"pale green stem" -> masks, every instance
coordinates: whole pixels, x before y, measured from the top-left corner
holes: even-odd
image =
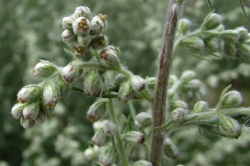
[[[115,137],[117,141],[116,145],[122,159],[123,163],[124,166],[129,166],[129,163],[127,157],[126,158],[125,152],[122,141],[120,136],[119,127],[118,130],[116,132]],[[117,117],[116,117],[113,105],[113,100],[111,99],[109,99],[109,109],[111,118],[113,123],[117,126],[119,126],[117,122]]]

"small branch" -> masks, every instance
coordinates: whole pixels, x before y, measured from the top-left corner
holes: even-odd
[[[170,0],[169,3],[168,11],[164,33],[162,47],[162,49],[159,56],[159,65],[157,79],[157,84],[154,103],[153,104],[153,118],[152,129],[151,144],[149,160],[154,166],[158,166],[160,165],[163,143],[165,135],[164,132],[160,131],[154,130],[155,127],[164,125],[165,121],[166,96],[167,90],[166,88],[168,83],[169,71],[171,63],[172,52],[176,27],[178,19],[178,14],[182,1],[180,0]]]

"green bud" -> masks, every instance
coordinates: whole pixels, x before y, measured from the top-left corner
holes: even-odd
[[[239,36],[240,36],[238,31],[234,30],[226,30],[221,32],[220,31],[220,36],[225,42],[233,44],[238,42],[239,40]]]
[[[33,127],[35,125],[35,121],[34,120],[26,119],[22,117],[21,116],[20,123],[25,129]]]
[[[133,89],[131,85],[131,82],[129,81],[125,81],[127,82],[122,83],[120,86],[118,94],[118,99],[121,101],[126,102],[134,97],[135,93],[135,91]]]
[[[62,20],[62,25],[63,29],[72,29],[72,24],[74,20],[75,19],[71,16],[67,17],[64,17]]]
[[[23,110],[25,106],[25,104],[19,103],[18,103],[14,105],[11,110],[11,114],[12,114],[14,118],[19,119],[21,118],[23,114]]]
[[[182,34],[183,35],[187,34],[188,30],[189,31],[191,24],[191,22],[187,19],[181,19],[178,24],[178,28],[177,29],[178,33]]]
[[[223,49],[224,53],[227,57],[236,58],[237,50],[236,46],[234,45],[236,44],[224,43],[224,45]]]
[[[150,126],[152,123],[152,115],[146,112],[142,112],[136,115],[136,122],[138,123],[137,126],[139,128],[144,128]]]
[[[77,38],[78,42],[80,46],[85,47],[89,46],[90,42],[91,42],[91,38],[90,35],[86,34],[88,35],[78,35]]]
[[[195,90],[199,89],[201,84],[200,80],[198,79],[193,79],[189,81],[185,84],[183,86],[184,89]]]
[[[146,83],[145,79],[141,78],[140,76],[136,76],[134,75],[131,79],[131,83],[132,87],[135,92],[139,92],[143,91],[146,87]]]
[[[241,92],[236,91],[232,90],[234,91],[230,91],[226,93],[225,94],[222,99],[223,100],[222,105],[222,107],[228,107],[232,108],[236,107],[235,108],[240,106],[242,102],[242,97],[240,93]]]
[[[242,27],[238,27],[234,29],[238,32],[239,36],[239,40],[242,41],[246,40],[248,37],[248,30],[246,28]]]
[[[229,138],[233,138],[237,139],[240,136],[241,132],[241,127],[240,125],[236,120],[226,116],[221,116],[220,121],[221,124],[219,125],[219,129],[222,135],[223,135]]]
[[[99,157],[99,162],[104,166],[112,166],[112,165],[114,161],[114,155],[115,153],[112,145],[110,145],[108,146],[103,149],[102,149],[101,153]]]
[[[80,17],[78,18],[74,21],[72,25],[74,34],[78,35],[82,35],[89,34],[90,30],[90,25],[91,27],[89,20],[84,17]]]
[[[140,160],[136,162],[134,162],[132,166],[153,166],[151,163],[145,160]]]
[[[93,49],[101,49],[105,48],[108,44],[108,40],[107,36],[103,35],[104,34],[101,34],[97,35],[92,39],[91,44]]]
[[[118,74],[115,79],[114,82],[114,86],[118,87],[123,83],[127,81],[129,79],[127,77],[121,74]]]
[[[96,145],[100,147],[100,146],[104,146],[106,141],[106,135],[105,135],[103,130],[100,130],[96,132],[92,138],[92,141],[94,145]]]
[[[80,6],[76,8],[74,13],[73,16],[75,18],[82,17],[86,17],[84,18],[90,19],[91,15],[91,10],[86,6]]]
[[[33,76],[37,76],[44,77],[44,78],[50,76],[53,72],[57,71],[57,67],[52,63],[48,62],[49,61],[40,60],[40,61],[35,67],[32,71],[33,75]]]
[[[87,119],[88,119],[93,122],[97,121],[97,120],[101,119],[104,114],[106,110],[105,104],[108,102],[105,100],[98,100],[98,101],[92,104],[87,112]]]
[[[24,87],[18,92],[17,96],[17,100],[21,103],[29,102],[32,101],[36,100],[39,96],[41,92],[41,88],[37,85],[33,84],[29,85],[28,85]]]
[[[213,29],[217,27],[221,24],[222,19],[220,15],[218,14],[213,13],[209,13],[206,18],[205,18],[203,23],[202,24],[202,30],[209,30]]]
[[[97,95],[104,94],[107,89],[106,88],[101,77],[98,72],[99,71],[94,70],[92,73],[86,76],[83,83],[84,85],[84,93],[88,95],[89,96],[93,96]]]
[[[205,48],[207,52],[208,51],[210,53],[215,52],[219,50],[219,45],[220,47],[218,38],[212,38],[210,39],[205,41],[205,46],[206,44]]]
[[[99,34],[106,30],[106,29],[108,25],[107,20],[107,16],[105,15],[100,14],[95,16],[94,16],[91,21],[91,29],[90,34],[93,35]]]
[[[145,135],[143,133],[136,131],[130,131],[128,132],[123,135],[123,139],[128,142],[138,144],[143,144],[145,140]]]
[[[71,31],[67,29],[63,31],[61,35],[63,41],[69,46],[71,46],[77,43],[77,36]]]
[[[208,111],[208,103],[204,101],[199,101],[197,102],[196,102],[193,108],[193,110],[196,114],[197,113]]]
[[[193,37],[189,38],[185,38],[180,41],[180,43],[187,47],[188,48],[192,51],[196,53],[198,53],[204,49],[204,45],[205,45],[202,39],[196,37]]]
[[[61,100],[65,100],[69,97],[71,90],[71,85],[64,82],[63,78],[61,77],[57,79],[56,84],[59,88],[60,94],[60,98]]]
[[[61,70],[62,79],[63,78],[65,82],[69,84],[73,82],[78,79],[81,75],[82,74],[82,70],[79,69],[78,66],[71,64],[70,64],[66,66]]]
[[[99,54],[101,64],[108,67],[115,68],[121,68],[120,64],[119,55],[120,54],[119,49],[113,46],[108,46],[102,50]]]
[[[34,120],[36,119],[38,115],[40,110],[39,103],[40,102],[33,102],[31,103],[26,105],[23,110],[23,116],[25,119],[29,119]]]
[[[183,101],[179,100],[174,100],[176,101],[171,101],[171,106],[175,108],[180,108],[187,109],[188,107],[187,103]]]
[[[249,8],[250,8],[250,0],[243,0],[244,4]]]
[[[40,107],[41,111],[48,117],[50,117],[54,111],[54,107],[46,107],[43,102],[42,104],[41,102]]]
[[[164,154],[170,158],[175,159],[179,156],[179,151],[176,145],[168,138],[167,137],[164,141],[164,145],[163,150]]]
[[[154,89],[155,89],[156,83],[156,78],[154,77],[146,77],[146,81],[147,87]]]
[[[51,107],[55,107],[55,105],[59,102],[61,94],[60,95],[59,87],[55,84],[53,80],[50,80],[49,83],[46,84],[43,90],[43,101],[45,106],[49,108]]]
[[[105,123],[103,127],[103,128],[105,135],[111,137],[109,136],[113,136],[116,132],[116,126],[113,122],[109,121]]]
[[[247,62],[250,62],[250,44],[242,44],[238,45],[238,50],[237,55],[242,59]]]
[[[180,124],[184,122],[186,117],[187,111],[185,109],[181,108],[177,108],[171,112],[171,116],[172,120]]]
[[[99,155],[100,151],[100,148],[98,146],[94,145],[95,146],[86,149],[83,154],[83,157],[88,160],[92,160],[96,159]]]
[[[196,77],[196,73],[194,71],[190,70],[185,70],[187,71],[184,71],[180,77],[180,80],[184,83],[189,81],[195,78]]]
[[[41,110],[35,120],[35,121],[37,124],[41,124],[46,120],[46,116]]]

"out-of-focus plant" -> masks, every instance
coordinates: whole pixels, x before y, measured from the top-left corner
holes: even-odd
[[[41,83],[24,86],[17,94],[18,103],[13,106],[11,112],[15,119],[20,119],[21,125],[25,128],[30,128],[37,124],[41,124],[49,117],[53,116],[55,108],[59,101],[65,101],[70,95],[71,91],[77,91],[97,98],[87,112],[87,117],[93,124],[95,132],[92,138],[93,145],[84,151],[83,155],[77,150],[80,145],[72,140],[68,140],[59,135],[55,144],[57,152],[62,152],[62,156],[73,158],[72,163],[74,165],[86,163],[105,166],[118,165],[151,166],[166,165],[164,157],[176,159],[181,153],[171,139],[169,134],[178,129],[189,126],[196,126],[202,131],[207,131],[224,137],[237,139],[241,134],[241,124],[249,125],[250,108],[241,107],[242,99],[240,92],[233,90],[229,92],[230,86],[224,89],[216,106],[210,108],[207,102],[202,100],[204,82],[199,79],[193,70],[183,70],[181,76],[169,75],[172,60],[174,56],[178,56],[178,50],[184,50],[201,59],[206,60],[210,56],[217,58],[227,57],[247,62],[250,62],[250,36],[246,28],[242,27],[226,30],[222,24],[222,19],[220,15],[213,12],[209,13],[198,29],[191,29],[192,22],[187,19],[180,19],[181,8],[183,4],[183,0],[170,0],[166,23],[164,31],[162,47],[159,56],[158,73],[156,77],[142,77],[134,74],[120,62],[121,53],[118,47],[109,44],[108,38],[104,33],[108,26],[107,16],[101,13],[92,17],[90,9],[85,6],[77,7],[73,14],[63,18],[62,23],[63,31],[61,35],[70,50],[65,49],[66,53],[72,56],[73,60],[63,67],[58,66],[51,62],[42,60],[32,70],[33,76],[44,78]],[[146,100],[152,107],[152,111],[144,111],[137,114],[130,100],[139,100],[142,105]],[[130,115],[121,114],[115,104],[128,103],[130,110]],[[76,132],[74,126],[69,126],[65,133],[73,136]],[[82,88],[73,86],[73,83],[83,81]],[[60,164],[57,158],[48,162]],[[58,126],[55,121],[52,127]],[[73,151],[68,152],[67,147]],[[42,140],[37,139],[38,143]]]

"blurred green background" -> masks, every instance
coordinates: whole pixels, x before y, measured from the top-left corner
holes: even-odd
[[[37,166],[44,165],[53,166],[84,165],[83,151],[88,147],[93,133],[92,125],[86,118],[86,112],[94,99],[76,92],[72,93],[69,99],[57,105],[54,116],[50,118],[42,125],[37,125],[31,129],[24,130],[17,120],[13,118],[10,112],[11,108],[16,102],[16,93],[25,85],[42,81],[32,76],[31,70],[40,59],[48,60],[60,66],[64,66],[71,60],[70,56],[64,53],[63,48],[68,48],[62,41],[60,36],[62,31],[61,23],[62,17],[72,14],[77,6],[88,6],[92,12],[92,16],[99,13],[108,14],[109,26],[105,34],[109,36],[109,43],[120,47],[123,64],[136,74],[143,76],[154,76],[156,72],[157,57],[160,47],[163,28],[167,11],[168,1],[164,0],[69,0],[60,1],[40,0],[22,0],[18,1],[10,0],[0,0],[0,62],[1,66],[0,77],[0,166]],[[209,134],[199,135],[197,128],[190,128],[173,134],[173,140],[179,148],[181,153],[179,158],[175,161],[169,160],[169,165],[183,164],[193,166],[197,165],[214,166],[228,165],[243,166],[250,165],[250,144],[249,129],[244,127],[242,136],[237,140],[231,140]],[[203,61],[185,53],[181,53],[173,63],[172,73],[179,76],[183,70],[192,69],[196,71],[199,78],[203,80],[208,85],[209,93],[204,97],[212,106],[216,103],[222,89],[229,84],[233,83],[233,88],[238,90],[244,95],[244,105],[249,105],[250,68],[248,64],[235,60],[224,58],[211,62]],[[244,16],[238,0],[231,1],[225,0],[213,1],[215,12],[221,14],[226,28],[234,28],[240,26],[244,26],[249,29],[249,21]],[[194,28],[199,26],[204,18],[211,10],[205,0],[187,0],[183,9],[183,17],[191,20]],[[80,82],[75,86],[83,86]]]

